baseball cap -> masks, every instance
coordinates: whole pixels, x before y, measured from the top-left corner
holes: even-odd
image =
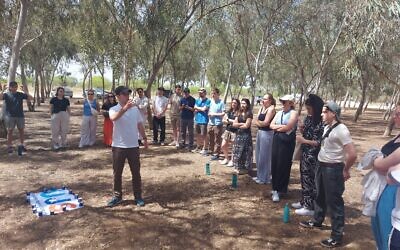
[[[336,103],[332,101],[327,102],[324,106],[325,107],[332,112],[335,113],[336,117],[336,118],[339,122],[341,114],[341,110],[340,106]]]
[[[186,88],[182,91],[185,93],[190,93],[190,89],[188,88]]]
[[[118,95],[123,94],[121,93],[128,94],[132,93],[132,89],[131,91],[128,87],[124,86],[118,86],[115,90],[115,94]]]
[[[206,89],[205,88],[201,88],[197,91],[200,93],[206,93]]]
[[[294,96],[292,95],[286,95],[278,99],[281,101],[287,101],[294,102],[295,100]]]

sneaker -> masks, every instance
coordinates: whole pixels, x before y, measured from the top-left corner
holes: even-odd
[[[176,141],[172,141],[172,142],[167,145],[170,146],[174,146],[175,145],[176,147],[177,143]],[[179,144],[178,143],[178,145],[179,145]]]
[[[323,240],[319,243],[324,247],[328,248],[332,248],[339,247],[341,244],[341,242],[339,242],[331,238],[328,239],[324,240]]]
[[[254,181],[258,184],[266,184],[266,182],[262,182],[262,181],[258,179]]]
[[[229,161],[226,159],[225,159],[218,162],[222,165],[226,165]]]
[[[59,145],[55,144],[53,146],[53,150],[59,150],[61,147]]]
[[[228,162],[227,167],[233,167],[233,161],[232,160]]]
[[[208,151],[203,149],[203,150],[200,151],[200,154],[204,156],[208,156]]]
[[[253,177],[252,180],[257,181],[258,179],[258,177]]]
[[[13,147],[11,146],[9,146],[7,150],[8,154],[12,154],[13,152]]]
[[[199,153],[201,151],[200,148],[197,147],[190,152],[194,153]]]
[[[121,198],[114,196],[112,198],[107,204],[108,207],[113,207],[117,205],[122,202],[122,198]]]
[[[136,199],[135,201],[137,206],[141,207],[145,206],[145,204],[144,200],[140,198],[141,199]]]
[[[217,155],[213,155],[211,158],[211,160],[218,160],[219,158],[219,156]]]
[[[309,209],[305,207],[301,207],[303,208],[297,209],[296,208],[295,212],[297,215],[306,216],[312,216],[314,215],[314,211]]]
[[[303,207],[301,203],[302,202],[295,202],[297,203],[293,203],[291,204],[292,208],[297,209],[299,209]]]
[[[299,223],[300,226],[306,228],[322,228],[322,224],[318,224],[316,223],[312,220],[307,220],[309,221],[303,221]]]
[[[162,146],[165,146],[167,144],[164,142],[160,142],[161,147]]]
[[[280,200],[279,194],[278,191],[273,191],[272,196],[272,201],[275,202],[279,202]]]

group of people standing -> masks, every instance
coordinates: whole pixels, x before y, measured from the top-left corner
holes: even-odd
[[[109,93],[101,108],[104,119],[104,143],[112,148],[113,158],[114,194],[107,205],[111,207],[122,202],[122,176],[125,160],[128,160],[132,176],[132,184],[136,205],[143,206],[140,170],[140,158],[139,145],[148,146],[145,128],[149,107],[152,112],[153,145],[166,145],[166,114],[169,105],[173,140],[169,145],[206,156],[213,160],[219,160],[220,164],[233,168],[237,174],[249,173],[253,163],[253,150],[252,123],[258,127],[255,145],[255,160],[258,174],[253,179],[258,184],[271,184],[272,188],[271,197],[273,202],[278,202],[288,191],[292,161],[296,144],[300,145],[299,150],[302,193],[300,201],[292,204],[297,215],[312,216],[311,220],[299,222],[302,227],[311,228],[321,228],[328,209],[330,213],[332,227],[331,236],[320,243],[326,247],[336,247],[342,244],[345,219],[343,193],[345,189],[345,181],[350,178],[349,170],[356,160],[356,152],[349,130],[341,121],[341,107],[333,102],[325,103],[318,95],[310,94],[305,102],[307,116],[301,122],[295,108],[295,98],[289,94],[278,99],[283,109],[276,112],[276,102],[272,94],[266,94],[261,101],[262,106],[254,117],[249,99],[232,99],[228,111],[220,97],[220,91],[215,87],[211,92],[211,99],[207,99],[207,91],[203,88],[199,88],[197,100],[191,96],[190,89],[177,85],[174,93],[170,98],[164,97],[164,88],[158,88],[156,97],[150,102],[142,89],[137,89],[137,96],[131,101],[131,90],[122,86],[116,87],[115,94]],[[376,216],[371,219],[379,249],[398,249],[400,245],[400,209],[396,201],[400,197],[396,187],[386,185],[377,206]],[[7,92],[0,93],[0,100],[5,100],[5,119],[8,132],[8,153],[12,152],[12,132],[15,127],[19,129],[21,142],[18,147],[25,148],[23,142],[24,121],[22,107],[22,100],[32,98],[31,96],[17,91],[18,85],[12,81]],[[52,143],[54,149],[67,147],[66,137],[69,129],[70,103],[64,96],[64,90],[61,86],[56,92],[56,96],[50,100]],[[89,90],[83,104],[83,115],[79,147],[92,146],[96,140],[97,116],[101,109],[93,91]],[[400,163],[400,138],[398,136],[382,148],[384,156],[374,160],[374,168],[384,175],[394,170],[390,167]],[[394,114],[396,125],[400,126],[400,108]],[[388,209],[393,209],[391,218],[392,222],[388,225]],[[390,238],[390,243],[384,242]]]

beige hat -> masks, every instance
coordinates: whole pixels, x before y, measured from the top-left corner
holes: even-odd
[[[206,93],[206,89],[205,88],[201,88],[197,91],[200,93]]]
[[[286,95],[278,99],[281,101],[289,101],[294,103],[295,101],[295,99],[293,95]]]

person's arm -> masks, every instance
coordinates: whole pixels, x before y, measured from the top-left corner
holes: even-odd
[[[344,146],[344,151],[346,156],[345,165],[343,171],[344,180],[347,181],[350,177],[350,173],[349,171],[351,167],[355,162],[357,158],[357,156],[354,144],[353,143],[349,143]]]
[[[250,118],[247,118],[245,123],[242,123],[239,128],[242,129],[247,129],[251,127],[252,119],[253,118],[248,117]]]
[[[400,163],[400,148],[398,148],[392,153],[391,154],[384,158],[382,156],[375,159],[373,163],[374,169],[381,173],[382,174],[386,174],[389,168],[390,168]]]
[[[224,113],[225,109],[225,105],[222,103],[221,107],[221,111],[217,113],[214,113],[214,116],[220,117],[222,119],[225,115],[225,111]]]
[[[278,129],[279,129],[285,126],[286,125],[280,125],[276,124],[277,115],[276,117],[276,114],[270,124],[270,128],[276,131],[278,131]]]
[[[264,121],[259,121],[257,117],[257,123],[256,121],[257,126],[262,127],[266,127],[270,126],[271,122],[271,120],[275,115],[275,109],[273,108],[272,108],[268,109],[268,110]]]
[[[51,116],[53,111],[54,105],[55,104],[50,103],[49,108],[50,116]]]
[[[162,111],[161,115],[165,115],[166,112],[168,107],[168,99],[166,98],[167,99],[165,103],[165,106]]]
[[[148,144],[147,137],[145,132],[145,128],[144,127],[143,122],[139,122],[137,125],[139,132],[143,140],[144,148],[146,149],[148,148]]]
[[[236,117],[233,122],[232,125],[234,128],[239,128],[242,124],[243,126],[243,123],[239,123],[238,121],[238,117]]]
[[[284,125],[276,130],[279,132],[284,132],[284,133],[292,130],[295,126],[298,120],[298,115],[296,111],[291,111],[290,118],[288,122],[288,124]]]
[[[70,106],[67,106],[67,112],[70,117],[71,115],[71,110]]]
[[[27,95],[27,100],[29,101],[33,101],[33,96],[29,94],[25,94]]]
[[[97,112],[100,112],[100,105],[98,101],[96,99],[96,108]]]
[[[135,106],[134,105],[134,104],[132,100],[130,100],[117,112],[111,112],[109,113],[110,117],[111,122],[112,121],[115,121],[119,119],[127,110]]]
[[[307,144],[311,146],[316,147],[320,145],[322,136],[323,134],[323,126],[319,126],[321,127],[316,131],[314,129],[314,132],[312,136],[312,139],[310,140],[305,139],[302,135],[296,136],[296,141],[301,144]]]

